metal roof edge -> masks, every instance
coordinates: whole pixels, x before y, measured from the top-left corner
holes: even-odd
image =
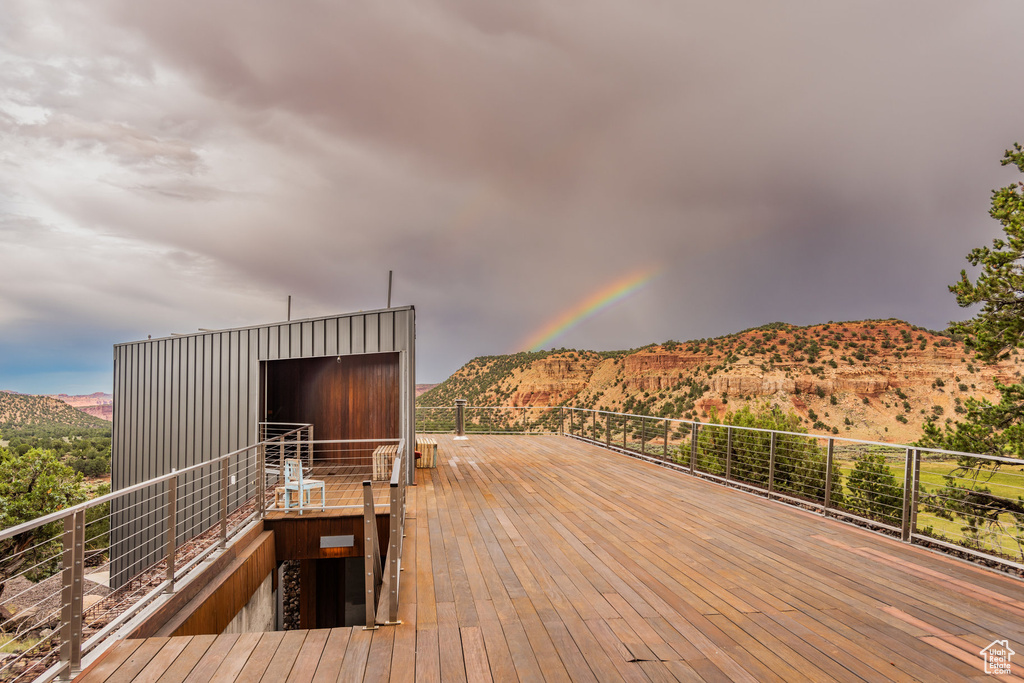
[[[415,305],[406,305],[379,309],[334,314],[301,319],[285,320],[232,328],[214,329],[178,334],[172,334],[161,337],[114,343],[113,348],[144,343],[163,341],[174,339],[181,339],[228,332],[238,332],[280,325],[287,325],[299,323],[322,321],[332,319],[348,318],[389,312],[408,311],[415,311]]]

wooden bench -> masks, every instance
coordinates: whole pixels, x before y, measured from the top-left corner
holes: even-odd
[[[422,455],[416,462],[416,468],[436,468],[437,464],[437,443],[434,438],[426,436],[418,436],[416,439],[416,450]]]
[[[398,444],[390,444],[377,447],[373,453],[373,480],[385,481],[390,480],[394,461],[397,454]]]

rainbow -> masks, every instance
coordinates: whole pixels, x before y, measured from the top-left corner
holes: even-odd
[[[585,320],[610,307],[642,289],[660,274],[661,268],[646,268],[625,276],[607,285],[553,319],[532,335],[519,348],[527,348],[532,351],[539,351],[558,337]]]

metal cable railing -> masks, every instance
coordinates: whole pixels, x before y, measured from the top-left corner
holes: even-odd
[[[1024,572],[1024,459],[966,453],[813,434],[727,425],[570,407],[462,407],[465,434],[562,434],[663,464],[685,472],[888,532],[908,542],[924,543],[994,561]],[[456,408],[417,407],[417,425],[459,434]],[[507,417],[519,414],[518,421]]]

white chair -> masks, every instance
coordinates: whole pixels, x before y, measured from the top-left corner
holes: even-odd
[[[321,497],[320,504],[321,511],[325,509],[325,483],[321,480],[305,478],[299,460],[289,459],[284,462],[285,481],[284,490],[284,503],[285,509],[290,509],[293,503],[292,498],[292,492],[298,494],[297,503],[301,515],[304,506],[311,506],[311,494],[313,490],[319,489]]]

